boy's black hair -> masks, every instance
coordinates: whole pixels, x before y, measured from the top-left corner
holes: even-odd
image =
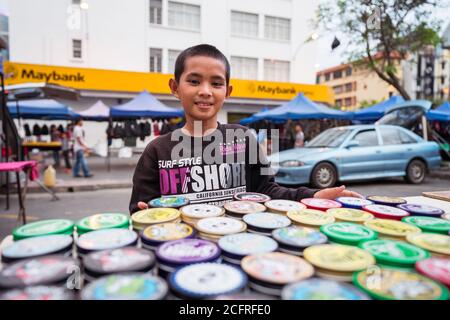
[[[179,83],[181,75],[184,71],[185,65],[187,58],[197,56],[201,56],[210,57],[219,60],[224,64],[226,71],[226,84],[229,85],[230,75],[230,65],[228,60],[222,52],[215,47],[211,45],[205,44],[200,44],[186,49],[180,53],[176,60],[175,65],[175,71],[174,73],[176,82]]]

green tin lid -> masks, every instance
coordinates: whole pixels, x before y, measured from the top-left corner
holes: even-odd
[[[450,221],[443,219],[434,217],[420,216],[409,216],[402,219],[403,222],[416,226],[425,232],[438,233],[448,235],[450,228]]]
[[[32,237],[43,236],[57,234],[63,234],[72,235],[74,227],[74,223],[70,220],[64,219],[50,219],[48,220],[43,220],[30,223],[24,225],[13,230],[12,234],[15,241]]]
[[[117,228],[124,228],[122,229],[128,228],[130,224],[130,220],[129,216],[124,214],[118,213],[103,213],[101,214],[97,214],[81,219],[77,224],[77,230],[78,234],[82,234],[88,232],[96,230],[104,229]]]
[[[381,268],[377,266],[373,266],[370,270],[362,270],[353,274],[353,284],[368,294],[373,298],[380,300],[446,300],[449,296],[447,288],[443,285],[435,281],[414,272],[410,272],[392,268]]]
[[[376,239],[378,237],[378,233],[364,226],[355,223],[345,222],[336,222],[338,223],[327,224],[320,227],[320,231],[328,237],[330,241],[342,244],[351,245],[356,245],[363,241],[367,241]]]
[[[378,263],[388,265],[403,267],[414,267],[415,263],[430,257],[430,254],[425,250],[411,244],[402,241],[384,240],[380,239],[361,243],[360,242],[359,247],[367,251],[373,255]]]

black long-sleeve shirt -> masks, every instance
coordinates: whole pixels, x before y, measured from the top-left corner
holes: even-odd
[[[226,202],[231,201],[235,193],[244,191],[263,193],[274,199],[284,199],[297,201],[304,198],[312,197],[317,190],[305,187],[293,188],[282,187],[275,183],[273,174],[268,173],[270,166],[263,151],[259,147],[254,136],[246,127],[231,124],[223,125],[219,123],[217,129],[212,133],[203,137],[192,137],[185,134],[179,129],[159,137],[148,144],[137,164],[133,178],[133,188],[129,208],[131,214],[139,210],[136,204],[140,201],[147,202],[155,198],[166,195],[182,195],[188,198],[191,203],[207,203],[221,206]]]

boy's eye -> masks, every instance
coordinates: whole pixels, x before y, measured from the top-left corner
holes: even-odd
[[[186,81],[188,81],[188,82],[195,85],[199,84],[199,81],[197,80],[191,79]]]
[[[215,82],[214,81],[213,86],[223,86],[224,84],[220,82]]]

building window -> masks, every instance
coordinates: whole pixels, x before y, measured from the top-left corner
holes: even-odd
[[[266,16],[265,19],[265,38],[269,39],[278,40],[290,40],[290,34],[291,24],[290,19]]]
[[[81,4],[81,0],[72,0],[72,5],[80,5]]]
[[[200,6],[182,3],[174,2],[169,1],[168,6],[168,26],[198,31],[200,30]]]
[[[343,92],[342,88],[343,89],[344,88],[340,85],[336,86],[334,86],[333,89],[335,94],[339,94]]]
[[[258,28],[259,24],[258,19],[258,15],[256,14],[245,13],[243,12],[231,11],[231,34],[237,36],[241,36],[258,37]]]
[[[345,102],[344,102],[346,107],[351,106],[352,104],[352,99],[350,96],[349,98],[345,98]]]
[[[175,63],[178,56],[181,52],[182,51],[176,50],[169,50],[168,53],[168,73],[172,73],[173,75],[175,68]]]
[[[255,58],[251,58],[241,57],[231,56],[231,68],[233,71],[233,78],[253,80],[257,79],[258,64],[258,60]]]
[[[325,81],[330,81],[330,76],[331,74],[330,73],[326,73],[325,76]]]
[[[265,80],[272,81],[276,81],[287,82],[289,81],[290,73],[290,63],[287,61],[281,61],[269,59],[265,59],[264,62],[264,76]]]
[[[347,77],[352,75],[352,68],[351,67],[347,67],[346,70],[346,75]]]
[[[317,75],[316,78],[316,84],[320,84],[321,76]]]
[[[342,70],[337,70],[339,71],[334,71],[333,74],[333,79],[337,79],[342,78]]]
[[[441,78],[441,84],[445,84],[445,76],[442,75]]]
[[[73,58],[80,59],[82,58],[82,41],[78,39],[73,39],[72,42],[72,46]]]
[[[162,49],[150,48],[150,69],[149,67],[150,72],[162,73]]]
[[[353,83],[349,83],[345,84],[345,92],[351,92],[353,89]]]
[[[154,24],[158,24],[161,25],[162,23],[162,0],[150,0],[150,23]]]
[[[341,107],[342,105],[342,99],[338,99],[334,101],[336,102],[335,103],[336,107]]]

